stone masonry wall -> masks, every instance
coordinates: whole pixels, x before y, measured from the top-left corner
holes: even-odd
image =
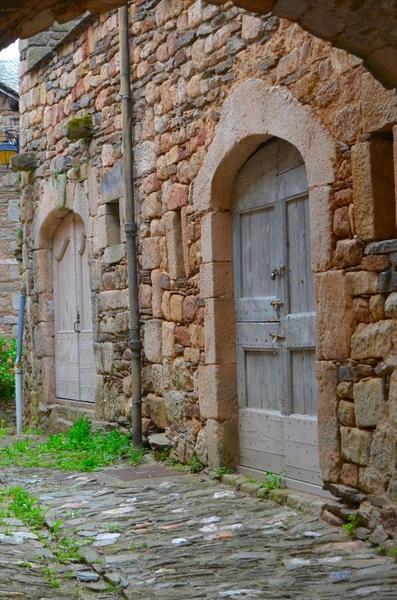
[[[16,334],[19,282],[19,269],[15,253],[19,246],[18,236],[19,232],[19,175],[12,172],[8,165],[0,165],[0,336],[8,337]],[[19,124],[18,110],[15,103],[4,96],[0,95],[0,135],[5,130],[10,131],[18,137]]]
[[[269,16],[256,17],[228,4],[228,11],[196,0],[162,0],[157,3],[146,0],[131,7],[131,61],[133,76],[136,205],[139,217],[140,303],[143,327],[144,432],[167,429],[174,442],[176,455],[184,463],[195,453],[206,465],[210,434],[223,426],[224,417],[208,416],[198,393],[198,376],[205,359],[205,348],[211,345],[211,329],[202,327],[210,306],[201,293],[200,278],[202,274],[201,219],[192,206],[192,186],[214,134],[223,102],[242,81],[255,76],[270,86],[286,86],[298,102],[312,109],[336,144],[335,181],[330,192],[330,224],[328,232],[332,253],[316,275],[318,327],[318,388],[326,414],[321,415],[324,429],[320,431],[320,450],[324,479],[396,497],[397,427],[393,353],[396,321],[393,276],[394,246],[373,246],[372,241],[396,237],[393,183],[388,166],[381,172],[379,155],[392,165],[391,128],[397,120],[396,95],[383,89],[361,65],[360,61],[301,30],[298,26]],[[29,330],[26,338],[30,353],[26,382],[32,401],[32,413],[49,416],[52,423],[67,410],[59,405],[50,410],[53,369],[51,285],[45,282],[46,246],[58,218],[72,208],[83,214],[91,250],[91,280],[98,387],[96,418],[128,424],[130,408],[129,350],[127,346],[128,321],[123,216],[117,13],[93,19],[84,31],[57,48],[51,58],[37,70],[25,72],[21,82],[21,120],[23,149],[36,153],[38,167],[32,175],[24,175],[23,203],[25,279],[29,293]],[[71,118],[89,112],[93,114],[94,130],[92,141],[70,142],[65,136],[65,123]],[[121,208],[121,233],[114,229],[114,202],[119,199]],[[323,320],[324,307],[331,307],[332,319]],[[214,294],[222,295],[222,283]],[[388,218],[378,217],[382,209]]]

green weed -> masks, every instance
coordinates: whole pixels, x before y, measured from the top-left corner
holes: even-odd
[[[348,516],[347,524],[342,525],[342,529],[351,537],[355,537],[355,535],[356,531],[359,526],[360,522],[360,517],[358,513],[353,513]]]
[[[81,561],[81,557],[80,548],[79,544],[76,538],[72,537],[65,537],[61,539],[56,547],[52,549],[55,557],[58,562],[65,564],[70,562],[74,562]]]
[[[63,524],[62,520],[58,519],[57,519],[54,524],[51,528],[51,532],[54,536],[56,539],[59,535],[59,533],[62,528],[63,528]]]
[[[204,465],[203,465],[195,454],[194,453],[191,459],[190,458],[189,467],[189,471],[192,473],[197,473],[201,472],[204,468]]]
[[[158,448],[153,451],[153,455],[155,460],[159,462],[165,462],[165,463],[170,459],[171,449],[172,448]]]
[[[16,340],[12,339],[8,340],[4,337],[0,337],[0,398],[13,398],[15,390],[14,375],[14,366],[16,354]]]
[[[107,582],[106,586],[105,591],[109,593],[115,593],[120,592],[121,588],[120,584],[113,582]]]
[[[82,471],[88,472],[113,463],[122,458],[130,458],[131,464],[139,464],[143,458],[143,450],[132,449],[130,437],[116,429],[108,432],[94,431],[90,420],[86,417],[82,417],[75,422],[67,432],[51,435],[44,441],[29,439],[18,440],[11,444],[0,449],[0,467],[13,466],[32,468],[36,467],[55,468],[63,470]]]
[[[137,466],[141,464],[144,461],[145,451],[143,448],[138,449],[134,448],[131,448],[129,456],[129,461],[133,466]]]
[[[223,475],[232,473],[232,469],[225,467],[218,467],[212,470],[211,470],[209,474],[211,479],[216,479],[220,480],[221,479]]]
[[[42,573],[48,584],[52,589],[58,589],[60,586],[60,582],[54,570],[51,568],[47,566],[48,567],[43,567],[42,572]]]
[[[45,513],[37,498],[36,498],[20,486],[11,486],[0,491],[0,501],[2,505],[1,518],[15,518],[20,519],[24,524],[36,529],[42,527],[44,523]]]
[[[273,473],[271,472],[267,472],[263,481],[259,485],[259,489],[264,490],[268,495],[272,490],[281,489],[282,487],[282,475]]]

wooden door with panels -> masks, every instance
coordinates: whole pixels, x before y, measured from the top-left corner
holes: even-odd
[[[80,218],[73,213],[69,213],[62,221],[55,232],[53,240],[54,298],[55,348],[55,380],[56,398],[88,402],[95,402],[96,376],[93,343],[91,300],[89,274],[88,251],[84,226]]]
[[[288,485],[303,489],[321,485],[317,443],[317,422],[314,366],[315,358],[315,322],[313,280],[311,265],[308,187],[304,163],[296,148],[281,139],[271,139],[250,157],[237,176],[235,186],[234,219],[234,261],[237,365],[239,409],[240,470],[253,473],[268,471],[282,474]]]

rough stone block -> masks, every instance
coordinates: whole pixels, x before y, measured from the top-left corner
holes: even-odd
[[[389,257],[386,255],[372,255],[366,256],[362,259],[362,265],[363,269],[370,271],[374,271],[379,272],[387,270],[389,267]]]
[[[163,220],[165,227],[167,251],[168,269],[169,274],[172,279],[176,279],[184,276],[184,261],[182,243],[181,221],[180,216],[176,211],[169,211],[164,215]]]
[[[151,269],[155,269],[159,267],[161,262],[160,249],[160,239],[157,237],[151,237],[145,238],[142,242],[142,268],[150,270]]]
[[[113,265],[118,263],[125,258],[125,244],[117,244],[117,245],[106,247],[102,258],[102,262],[107,265]]]
[[[390,320],[385,320],[367,324],[359,324],[352,337],[352,347],[351,354],[353,359],[381,358],[386,356],[392,350],[396,328],[394,322]]]
[[[391,422],[397,427],[397,369],[395,369],[390,376],[389,387],[388,403],[389,415]]]
[[[147,175],[155,170],[156,166],[156,153],[155,144],[150,141],[144,141],[136,146],[134,149],[134,165],[136,172],[136,176],[141,177]]]
[[[236,361],[235,355],[235,315],[233,302],[228,300],[218,299],[207,299],[205,303],[205,318],[204,325],[205,347],[205,363],[210,364],[233,363]]]
[[[347,288],[346,277],[342,271],[331,271],[324,273],[319,273],[315,274],[316,292],[317,316],[317,354],[320,359],[341,359],[349,357],[350,353],[350,343],[354,324],[353,305],[351,296]]]
[[[390,476],[394,472],[397,456],[397,430],[388,423],[383,423],[373,434],[370,455],[370,466],[384,475]]]
[[[143,201],[142,206],[142,215],[144,219],[148,219],[157,218],[161,217],[162,213],[162,206],[158,192],[153,192],[146,197]]]
[[[171,391],[166,393],[165,393],[164,397],[167,420],[171,424],[175,422],[183,420],[184,415],[185,397],[183,393],[179,391]]]
[[[236,366],[232,364],[226,364],[222,365],[206,365],[200,366],[198,373],[198,388],[200,415],[203,418],[210,418],[218,420],[224,420],[236,418],[237,412]]]
[[[336,245],[335,258],[338,268],[344,268],[360,264],[362,258],[363,252],[363,245],[359,240],[355,239],[348,239],[344,240],[339,240]]]
[[[159,363],[162,362],[162,321],[159,319],[155,319],[146,321],[144,328],[144,340],[143,344],[145,355],[148,361],[155,363]]]
[[[165,197],[163,203],[167,208],[168,211],[174,211],[180,209],[187,204],[188,196],[188,186],[180,183],[176,183],[169,186],[165,187]]]
[[[160,269],[155,269],[151,272],[152,292],[152,311],[153,317],[159,318],[163,318],[162,304],[162,300],[163,290],[161,284],[161,279],[162,273]]]
[[[201,223],[201,245],[203,262],[212,262],[217,261],[226,262],[230,262],[233,254],[232,249],[232,217],[229,211],[223,212],[211,212],[203,217]]]
[[[110,310],[125,308],[128,308],[129,304],[128,297],[128,290],[112,290],[110,291],[106,291],[100,292],[99,298],[99,302],[100,310],[103,312]]]
[[[373,321],[379,321],[385,319],[384,304],[385,303],[384,298],[381,294],[377,294],[369,297],[369,307],[371,315]]]
[[[37,160],[35,152],[29,152],[27,153],[22,153],[14,155],[11,160],[11,168],[15,171],[25,171],[30,172],[35,170],[37,166]]]
[[[257,39],[261,33],[264,27],[264,23],[262,19],[258,17],[253,16],[244,14],[242,21],[242,32],[241,34],[243,39],[250,41]]]
[[[234,291],[233,286],[233,279],[232,262],[210,262],[208,263],[203,263],[200,268],[200,295],[204,298],[224,298],[229,299],[233,298]]]
[[[387,298],[385,302],[384,307],[385,316],[388,318],[396,318],[397,316],[397,292],[392,292]]]
[[[174,337],[175,333],[175,324],[171,322],[164,321],[162,324],[162,352],[163,356],[168,357],[175,357],[175,341]]]
[[[154,394],[148,394],[146,398],[146,402],[148,410],[149,416],[152,421],[157,428],[163,430],[167,428],[169,423],[164,399]]]
[[[351,234],[349,215],[349,206],[343,206],[336,209],[334,213],[333,220],[333,230],[336,236],[343,238],[349,238]]]
[[[366,241],[385,239],[396,237],[395,207],[392,140],[374,136],[371,140],[356,144],[352,149],[353,196],[356,231],[360,238]]]
[[[169,299],[169,319],[175,322],[181,322],[183,319],[183,304],[184,296],[177,294],[172,294]]]
[[[338,383],[336,391],[338,396],[341,398],[346,398],[353,399],[353,383],[350,381],[340,381],[342,382]]]
[[[358,487],[359,479],[359,473],[357,465],[350,463],[344,463],[342,467],[340,477],[342,484],[353,487]]]
[[[341,400],[338,407],[338,418],[340,423],[344,426],[353,427],[356,425],[355,418],[355,411],[353,403],[343,400]]]
[[[124,196],[123,164],[121,160],[115,164],[111,170],[104,174],[101,180],[101,199],[105,203],[120,199]]]
[[[371,433],[357,428],[343,427],[340,428],[341,438],[341,448],[343,457],[348,461],[361,465],[368,465],[371,441]]]
[[[385,389],[383,379],[379,378],[367,378],[353,385],[354,404],[354,408],[357,426],[363,428],[376,426],[378,422],[383,416],[385,404]]]
[[[355,272],[349,272],[345,275],[348,288],[350,295],[355,296],[373,294],[379,291],[378,286],[378,278],[377,273],[373,272],[365,271],[357,271]]]
[[[337,415],[337,400],[336,396],[337,378],[337,370],[335,364],[330,361],[318,361],[316,364],[316,381],[317,387],[318,409],[319,447],[319,454],[321,471],[324,479],[328,481],[337,481],[339,476],[340,451],[339,438],[339,427]]]
[[[208,462],[210,469],[222,467],[234,467],[238,459],[238,430],[237,421],[232,420],[221,423],[212,419],[208,419],[206,426],[206,431],[208,455]]]
[[[164,385],[163,370],[163,366],[159,364],[151,364],[143,367],[142,372],[142,387],[145,392],[153,392],[157,394],[162,394],[163,392]]]

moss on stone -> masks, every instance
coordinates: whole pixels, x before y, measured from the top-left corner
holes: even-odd
[[[93,133],[93,117],[91,113],[88,113],[79,117],[75,117],[69,120],[67,124],[67,128],[66,135],[69,140],[75,141],[81,139],[88,139],[92,137]]]

